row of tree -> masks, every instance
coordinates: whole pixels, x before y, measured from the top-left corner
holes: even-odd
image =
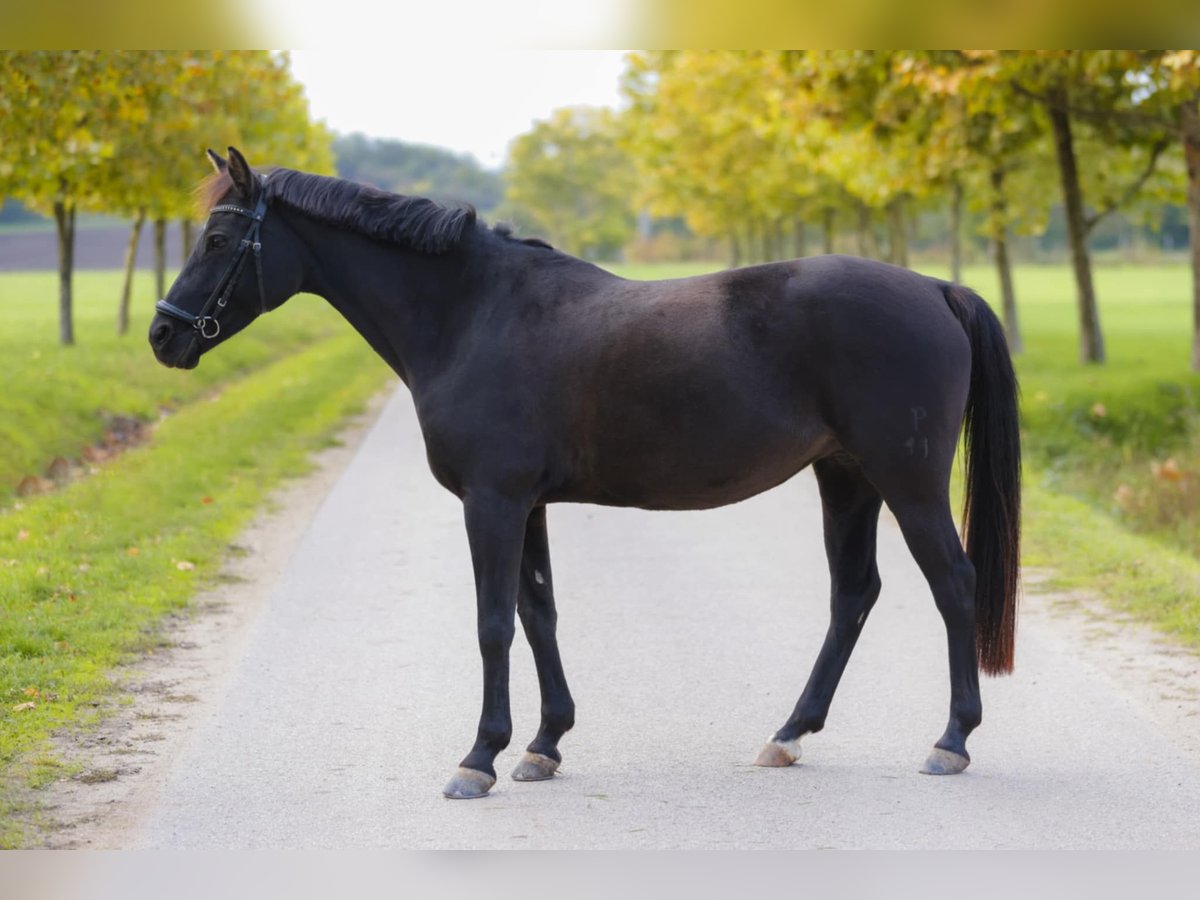
[[[1196,321],[1200,327],[1200,59],[1198,51],[665,51],[630,54],[622,86],[630,106],[618,116],[587,110],[560,111],[513,144],[508,175],[510,196],[569,236],[606,223],[632,229],[633,208],[684,219],[693,232],[726,240],[735,262],[809,253],[813,230],[828,253],[836,235],[851,232],[859,254],[907,265],[910,224],[920,210],[948,208],[952,277],[960,278],[965,220],[979,221],[994,250],[1010,343],[1021,348],[1010,261],[1010,236],[1044,229],[1052,205],[1063,206],[1078,297],[1081,360],[1104,362],[1104,345],[1087,241],[1100,221],[1117,210],[1160,209],[1164,200],[1188,204]],[[561,181],[573,172],[580,197],[545,190]],[[1196,327],[1192,365],[1200,371],[1200,330]],[[553,223],[555,205],[570,221]]]
[[[31,208],[54,218],[58,232],[60,342],[73,344],[72,287],[75,219],[80,211],[109,213],[129,217],[133,222],[118,313],[118,332],[128,328],[131,277],[136,248],[145,221],[154,222],[158,295],[165,292],[165,232],[168,219],[182,220],[186,250],[191,248],[192,190],[208,169],[201,150],[214,141],[235,144],[256,159],[281,159],[296,167],[325,173],[332,172],[331,132],[311,119],[302,89],[292,76],[287,56],[263,51],[0,51],[0,197],[15,197]]]
[[[828,227],[837,214],[856,216],[864,255],[880,255],[872,243],[871,218],[886,218],[890,260],[905,264],[905,211],[915,203],[948,203],[952,209],[953,275],[959,277],[961,210],[966,197],[986,205],[1011,343],[1021,346],[1007,248],[1010,230],[1041,227],[1056,192],[1064,208],[1078,295],[1081,359],[1101,363],[1106,355],[1087,246],[1088,235],[1104,216],[1150,192],[1160,198],[1186,182],[1160,165],[1173,142],[1190,154],[1200,150],[1200,138],[1190,126],[1200,94],[1196,52],[1069,51],[977,52],[848,51],[745,54],[669,53],[634,55],[627,78],[635,159],[641,160],[652,197],[669,208],[682,209],[698,180],[709,186],[718,172],[732,173],[754,187],[733,201],[747,204],[733,220],[771,223],[819,212]],[[663,157],[679,157],[663,130],[681,126],[681,111],[699,102],[722,109],[716,127],[700,135],[685,127],[705,148],[682,159],[703,158],[704,173],[687,170],[663,178]],[[738,115],[749,111],[751,128],[741,129],[720,120]],[[1198,248],[1196,304],[1200,316],[1200,252]],[[1200,368],[1200,335],[1192,363]]]

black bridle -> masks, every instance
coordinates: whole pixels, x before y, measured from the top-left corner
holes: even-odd
[[[235,213],[251,219],[251,223],[239,246],[235,257],[198,314],[193,314],[162,299],[154,305],[158,312],[191,324],[202,337],[209,340],[215,339],[220,333],[219,315],[225,308],[241,274],[249,253],[253,251],[258,284],[260,307],[265,311],[266,305],[262,277],[260,231],[267,207],[265,193],[261,191],[254,211],[236,205],[217,205],[210,210],[210,215],[218,213]]]

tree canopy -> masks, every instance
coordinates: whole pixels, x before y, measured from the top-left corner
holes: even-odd
[[[550,119],[536,123],[531,131],[512,141],[507,176],[507,197],[511,211],[524,225],[548,236],[551,240],[573,254],[593,258],[613,258],[633,236],[635,221],[629,200],[634,185],[632,168],[618,144],[618,119],[612,111],[604,108],[573,107],[556,110]]]
[[[322,172],[332,172],[331,134],[322,124],[312,122],[301,86],[292,77],[286,55],[256,51],[0,51],[0,194],[15,197],[30,208],[54,216],[60,237],[60,338],[71,344],[71,275],[75,217],[78,211],[108,212],[156,219],[191,217],[191,190],[208,169],[202,153],[206,146],[239,145],[253,160]]]

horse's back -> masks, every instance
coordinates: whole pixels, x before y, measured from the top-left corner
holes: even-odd
[[[946,305],[940,282],[896,267],[845,257],[820,257],[735,270],[704,277],[652,283],[618,282],[607,295],[589,299],[559,345],[566,384],[560,396],[570,427],[565,438],[571,460],[563,498],[649,507],[694,508],[733,503],[780,483],[819,457],[844,449],[862,455],[902,452],[925,452],[920,441],[958,430],[970,364],[965,335]]]

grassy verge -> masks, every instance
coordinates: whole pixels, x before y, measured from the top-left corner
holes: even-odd
[[[0,846],[19,844],[28,810],[19,808],[24,790],[58,776],[57,762],[47,754],[47,738],[56,728],[88,722],[101,698],[112,690],[108,673],[120,660],[153,644],[156,625],[163,613],[184,606],[197,587],[216,572],[225,549],[283,477],[304,472],[310,452],[328,442],[341,424],[387,381],[387,371],[354,334],[343,331],[229,384],[219,393],[186,406],[160,423],[150,444],[124,454],[96,474],[55,493],[17,504],[0,514],[0,782]],[[177,374],[163,370],[158,376],[168,380]]]
[[[153,312],[152,278],[141,272],[136,280],[130,334],[119,338],[114,332],[120,276],[113,272],[82,272],[76,277],[75,346],[62,347],[57,344],[56,275],[40,272],[0,274],[0,307],[4,312],[4,326],[0,330],[0,374],[4,380],[0,398],[0,507],[12,502],[14,489],[25,475],[41,475],[54,457],[78,458],[84,446],[100,440],[113,416],[129,416],[145,421],[156,419],[163,408],[175,408],[323,338],[348,332],[347,326],[328,305],[314,297],[298,297],[210,355],[196,371],[185,373],[165,370],[155,361],[144,336]]]
[[[1191,327],[1189,273],[1184,266],[1098,267],[1096,277],[1109,360],[1103,367],[1078,363],[1073,284],[1066,268],[1022,267],[1017,274],[1017,290],[1026,349],[1016,362],[1023,389],[1022,412],[1026,465],[1025,564],[1051,570],[1050,587],[1089,590],[1194,648],[1200,648],[1200,377],[1188,371]],[[985,269],[969,272],[970,282],[989,298],[998,296],[994,275]]]
[[[1077,497],[1047,489],[1038,484],[1035,474],[1032,488],[1026,492],[1024,565],[1049,572],[1046,588],[1099,594],[1115,607],[1149,623],[1188,646],[1200,651],[1200,564],[1195,557],[1159,539],[1131,532],[1120,523]]]

